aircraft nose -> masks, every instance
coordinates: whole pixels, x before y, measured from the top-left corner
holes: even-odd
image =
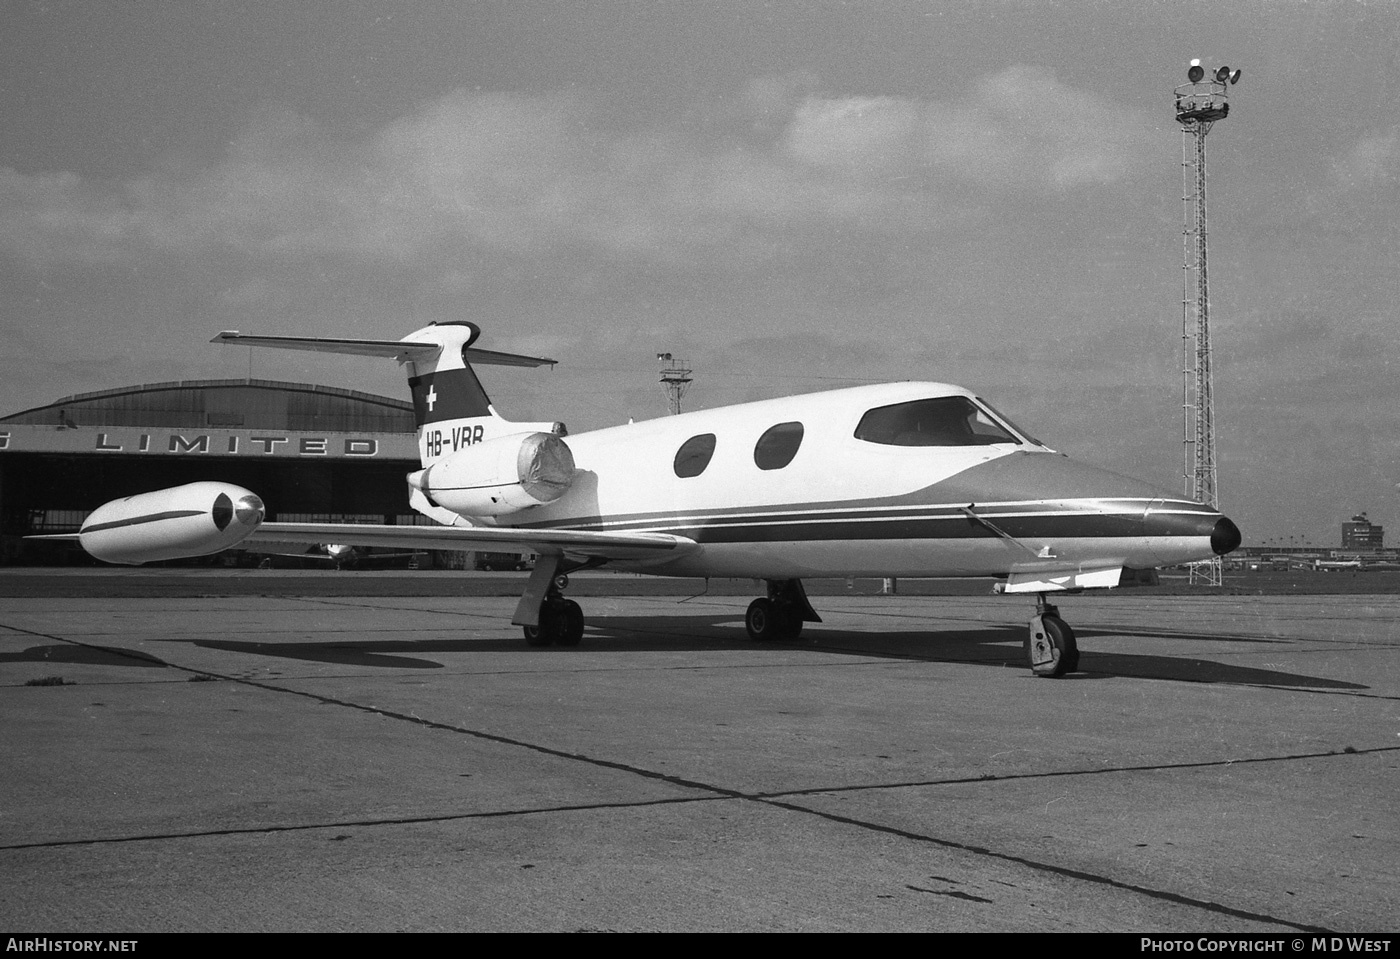
[[[1146,535],[1160,537],[1188,537],[1208,540],[1215,555],[1224,555],[1239,547],[1242,537],[1238,527],[1230,520],[1204,504],[1192,504],[1187,501],[1172,501],[1156,500],[1144,513],[1144,524]]]
[[[935,486],[941,501],[981,504],[1017,504],[1017,515],[999,519],[993,512],[986,515],[1008,534],[1032,539],[1060,537],[1114,541],[1127,565],[1166,566],[1194,562],[1229,553],[1241,544],[1240,530],[1217,509],[1109,471],[1079,463],[1059,454],[1026,452],[997,458],[951,477]],[[1020,512],[1026,503],[1036,504],[1034,516]]]
[[[1236,524],[1226,517],[1222,516],[1214,525],[1211,533],[1210,540],[1212,549],[1216,555],[1223,556],[1238,548],[1242,541],[1242,535]]]
[[[1212,555],[1223,556],[1238,548],[1242,540],[1242,535],[1236,524],[1212,507],[1184,500],[1164,500],[1153,502],[1143,516],[1143,531],[1162,565],[1199,561]]]

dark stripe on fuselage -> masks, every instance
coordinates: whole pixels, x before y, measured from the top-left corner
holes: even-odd
[[[904,540],[998,538],[997,534],[963,515],[933,516],[853,520],[773,521],[740,524],[718,523],[686,528],[671,528],[664,531],[688,536],[702,543],[730,543],[828,540]],[[1040,539],[1078,537],[1142,537],[1143,529],[1141,516],[1068,514],[1070,515],[1000,518],[996,525],[1010,536],[1020,539]]]
[[[672,533],[703,543],[727,543],[838,540],[903,540],[996,538],[997,534],[952,506],[883,513],[847,511],[836,513],[791,512],[742,513],[729,511],[704,515],[674,513],[665,518],[654,516],[643,519],[570,521],[528,527]],[[1137,511],[1103,512],[1084,505],[1070,505],[1057,509],[1028,510],[1025,506],[976,506],[977,516],[993,520],[998,529],[1017,539],[1112,538],[1138,538],[1146,536],[1209,536],[1220,513],[1205,507],[1177,512],[1146,512],[1146,502]]]
[[[966,518],[963,508],[971,506],[980,517],[1000,522],[1001,518],[1028,515],[1084,515],[1117,514],[1140,519],[1149,505],[1155,505],[1155,512],[1163,509],[1203,516],[1218,516],[1218,512],[1206,506],[1186,501],[1162,501],[1158,499],[1093,500],[1059,503],[1044,502],[933,504],[903,507],[841,504],[804,504],[785,507],[741,507],[707,510],[675,510],[628,514],[605,519],[598,515],[564,518],[536,523],[521,523],[516,528],[579,528],[621,530],[672,528],[682,525],[707,526],[728,522],[797,522],[884,519],[907,519]]]
[[[89,526],[85,526],[80,529],[80,534],[133,526],[196,515],[202,515],[204,511],[190,509],[188,510],[173,510],[156,513]]]

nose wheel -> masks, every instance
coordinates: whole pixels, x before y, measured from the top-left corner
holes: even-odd
[[[1025,646],[1028,662],[1035,676],[1056,678],[1078,670],[1079,653],[1074,631],[1058,614],[1058,608],[1050,603],[1041,595],[1038,600],[1035,614],[1030,621]]]

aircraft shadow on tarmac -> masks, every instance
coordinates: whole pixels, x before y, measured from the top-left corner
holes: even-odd
[[[750,641],[733,613],[666,617],[592,616],[581,649],[590,653],[731,650],[738,645],[757,649],[774,648],[1000,667],[1024,667],[1024,625],[994,625],[973,629],[961,628],[875,632],[809,627],[801,639],[790,643],[760,644]],[[1189,655],[1161,655],[1094,651],[1093,636],[1131,637],[1152,640],[1287,644],[1285,640],[1229,635],[1191,634],[1180,631],[1096,630],[1085,628],[1076,633],[1091,643],[1081,647],[1080,671],[1069,679],[1133,678],[1307,688],[1362,690],[1368,686],[1319,677],[1212,661]],[[391,639],[387,640],[269,643],[229,640],[186,640],[202,648],[355,667],[425,669],[444,669],[445,664],[429,657],[442,654],[527,651],[518,636],[495,639]],[[527,650],[539,655],[570,655],[574,650],[553,648]]]
[[[31,647],[17,653],[0,654],[0,663],[32,663],[131,667],[164,668],[169,665],[165,661],[140,651],[87,645],[51,644]]]

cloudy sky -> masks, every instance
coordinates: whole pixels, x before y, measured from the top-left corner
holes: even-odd
[[[1400,3],[1322,2],[914,2],[446,2],[395,0],[1,2],[0,146],[0,410],[16,411],[89,390],[187,378],[257,376],[407,395],[392,364],[208,345],[220,329],[396,338],[433,320],[469,319],[483,327],[482,346],[558,357],[554,371],[484,370],[482,379],[507,417],[564,419],[573,431],[666,414],[655,353],[670,350],[696,369],[688,409],[882,380],[926,379],[970,386],[1059,450],[1178,491],[1181,487],[1182,142],[1170,95],[1191,57],[1244,69],[1228,117],[1209,134],[1211,275],[1221,500],[1252,542],[1338,543],[1340,522],[1362,509],[1400,534]]]

